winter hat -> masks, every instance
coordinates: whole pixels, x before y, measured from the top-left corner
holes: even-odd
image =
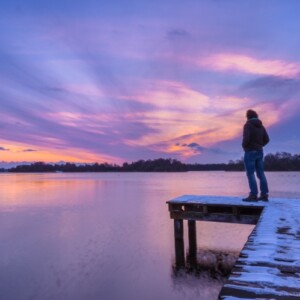
[[[257,112],[251,109],[249,109],[248,111],[247,109],[246,116],[248,120],[254,118],[258,118],[258,114],[256,113]]]

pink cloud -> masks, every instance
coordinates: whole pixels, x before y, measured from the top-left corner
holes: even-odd
[[[237,71],[254,74],[293,77],[300,73],[300,63],[287,62],[282,60],[267,60],[259,59],[244,55],[236,54],[216,54],[209,57],[199,61],[199,65],[204,65],[220,71]]]

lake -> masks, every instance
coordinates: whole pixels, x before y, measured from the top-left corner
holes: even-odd
[[[242,196],[248,195],[246,175],[241,172],[188,172],[186,173],[95,173],[1,174],[0,189],[0,271],[0,299],[11,300],[45,300],[49,299],[62,300],[107,300],[168,299],[177,300],[194,299],[215,300],[225,279],[220,276],[210,276],[209,272],[190,272],[174,268],[175,255],[173,231],[173,221],[169,217],[166,201],[184,194]],[[197,222],[198,251],[204,260],[213,253],[221,253],[237,255],[254,226],[201,222]],[[300,198],[300,172],[266,173],[271,191],[270,197],[296,198]]]

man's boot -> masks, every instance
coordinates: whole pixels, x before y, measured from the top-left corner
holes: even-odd
[[[253,194],[250,193],[248,197],[242,199],[243,201],[248,202],[257,202],[258,200],[257,196]]]
[[[268,194],[261,194],[259,198],[257,199],[260,201],[268,201],[269,199],[268,198]]]

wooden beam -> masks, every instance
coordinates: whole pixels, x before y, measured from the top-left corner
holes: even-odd
[[[185,260],[184,241],[184,233],[183,220],[181,219],[175,219],[174,222],[174,234],[175,246],[176,266],[179,267],[185,266]]]
[[[195,264],[197,260],[197,245],[196,226],[196,221],[194,220],[188,220],[188,230],[189,244],[189,248],[188,257],[190,264]]]

